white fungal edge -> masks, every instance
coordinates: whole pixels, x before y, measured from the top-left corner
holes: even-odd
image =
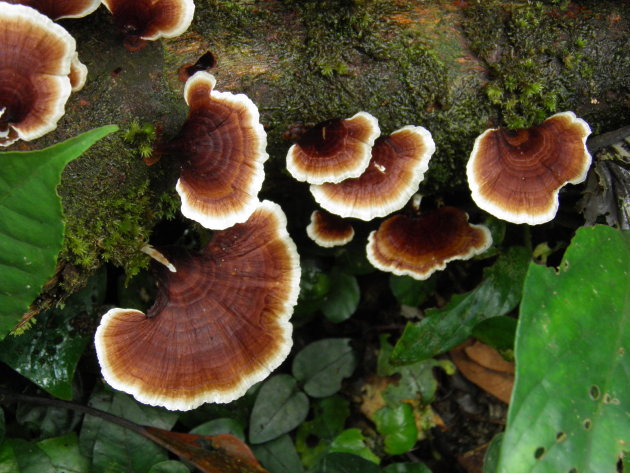
[[[195,9],[195,5],[193,0],[181,0],[177,1],[170,0],[161,2],[163,3],[178,3],[182,5],[183,10],[178,22],[171,30],[161,31],[149,36],[142,36],[141,38],[145,40],[156,40],[162,37],[166,38],[170,38],[178,36],[184,33],[189,28],[193,18]]]
[[[73,37],[62,27],[54,22],[49,18],[30,7],[18,4],[7,4],[3,2],[0,10],[0,23],[11,21],[16,21],[30,23],[31,28],[37,28],[44,29],[60,38],[66,45],[68,50],[60,65],[59,74],[47,76],[53,79],[59,89],[59,94],[51,114],[42,121],[40,127],[34,127],[30,130],[21,130],[19,124],[13,124],[9,126],[16,131],[20,139],[28,141],[38,138],[54,130],[59,120],[65,113],[65,105],[71,93],[71,88],[69,76],[73,57],[76,50],[76,43]],[[27,33],[28,28],[22,28]]]
[[[87,66],[80,61],[78,56],[78,52],[75,52],[72,60],[71,67],[71,71],[70,76],[74,73],[77,80],[73,85],[71,78],[71,87],[72,92],[77,92],[81,90],[84,86],[86,82],[88,71]]]
[[[569,111],[557,113],[546,119],[548,120],[555,117],[565,116],[582,128],[582,141],[584,149],[584,166],[580,173],[575,179],[567,181],[552,192],[552,205],[545,211],[538,214],[531,214],[526,211],[516,212],[510,212],[493,201],[485,197],[480,191],[481,186],[475,175],[474,170],[480,145],[486,135],[498,130],[498,128],[492,128],[485,131],[476,138],[466,169],[468,182],[472,198],[478,207],[483,210],[500,219],[516,224],[538,225],[551,221],[555,216],[558,210],[559,204],[558,194],[561,188],[570,183],[575,184],[581,183],[585,180],[592,161],[592,158],[586,146],[586,141],[591,132],[590,126],[583,119],[577,118],[574,112]]]
[[[321,207],[330,212],[345,218],[357,218],[366,221],[379,217],[384,217],[402,208],[417,191],[420,183],[421,183],[428,168],[429,162],[435,150],[435,144],[431,134],[425,127],[408,125],[392,133],[391,136],[404,131],[409,130],[420,136],[425,145],[425,152],[416,157],[416,166],[411,171],[414,177],[400,193],[389,195],[381,195],[377,197],[379,205],[375,207],[370,204],[373,202],[367,202],[360,205],[349,207],[343,203],[329,197],[320,185],[310,185],[310,191]]]
[[[101,4],[103,0],[91,0],[87,2],[83,10],[73,15],[64,15],[56,19],[69,18],[81,18],[86,16],[94,12]]]
[[[268,222],[273,221],[278,239],[285,243],[289,259],[290,274],[289,283],[284,289],[285,300],[282,305],[282,313],[278,315],[277,323],[281,330],[281,339],[276,354],[241,380],[239,384],[231,391],[206,391],[189,400],[175,399],[163,396],[150,395],[145,393],[141,382],[131,383],[116,376],[109,358],[103,334],[110,321],[120,313],[131,313],[145,315],[140,310],[116,308],[109,310],[102,318],[99,326],[96,331],[94,342],[103,377],[110,386],[117,390],[125,392],[135,397],[139,402],[154,406],[161,406],[167,409],[184,411],[193,409],[204,403],[228,403],[244,395],[250,387],[264,379],[284,361],[288,356],[292,347],[292,337],[293,327],[290,320],[299,295],[301,273],[300,260],[296,245],[291,238],[287,230],[287,219],[280,206],[273,202],[265,200],[258,206],[257,210],[267,211],[271,214],[264,220]]]
[[[287,171],[298,181],[317,185],[325,183],[338,183],[349,178],[356,178],[363,174],[369,165],[371,160],[371,152],[375,141],[380,135],[381,131],[376,118],[367,112],[361,111],[344,121],[357,121],[362,119],[367,121],[369,128],[369,134],[366,141],[361,142],[361,153],[357,159],[354,167],[345,170],[345,172],[337,172],[326,174],[311,175],[310,173],[304,171],[297,165],[296,154],[299,145],[295,144],[290,147],[287,154],[286,163]]]
[[[217,230],[223,230],[236,224],[245,222],[259,206],[260,202],[257,196],[261,189],[264,179],[264,164],[270,156],[266,153],[267,136],[263,126],[260,122],[260,116],[256,105],[244,94],[233,94],[229,92],[219,92],[214,90],[216,80],[213,75],[203,71],[199,71],[189,78],[185,85],[184,96],[187,104],[189,104],[189,95],[193,86],[199,83],[204,83],[212,88],[209,99],[240,107],[244,106],[247,111],[247,120],[243,122],[244,126],[253,129],[258,140],[257,148],[251,157],[247,165],[255,169],[248,187],[242,190],[248,197],[243,206],[235,211],[223,216],[208,215],[194,205],[193,201],[189,200],[186,190],[178,178],[176,189],[182,201],[181,211],[184,216],[197,222],[206,228]]]
[[[307,235],[318,245],[325,248],[329,248],[337,246],[342,246],[350,242],[354,237],[354,229],[351,225],[351,234],[347,237],[334,239],[323,235],[318,231],[316,223],[316,216],[319,211],[315,209],[311,214],[309,225],[306,228]]]
[[[372,231],[368,237],[368,242],[366,246],[366,252],[368,261],[376,268],[382,271],[392,273],[399,276],[409,276],[417,280],[427,280],[434,272],[444,270],[450,261],[459,260],[466,260],[483,253],[492,245],[493,239],[490,231],[486,226],[479,224],[470,224],[469,222],[468,226],[481,230],[484,235],[484,241],[482,246],[470,248],[468,252],[464,254],[458,255],[445,259],[441,264],[437,265],[423,273],[413,271],[409,269],[400,268],[394,264],[389,265],[382,262],[376,257],[375,246],[375,240],[374,235],[378,230]]]

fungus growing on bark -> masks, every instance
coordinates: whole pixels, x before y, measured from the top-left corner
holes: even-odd
[[[19,139],[33,140],[55,129],[58,121],[64,113],[66,102],[71,92],[70,74],[72,61],[75,55],[75,41],[66,30],[32,8],[22,5],[4,4],[0,10],[0,146],[7,146]]]
[[[169,38],[180,35],[186,31],[192,22],[195,8],[193,0],[101,0],[114,17],[114,22],[125,35],[124,45],[128,49],[134,51],[143,48],[148,40],[156,40],[162,37]]]
[[[352,240],[354,236],[354,230],[351,224],[347,221],[338,216],[329,213],[325,211],[316,210],[311,213],[311,222],[306,228],[307,235],[316,243],[320,246],[325,247],[331,247],[344,245]]]
[[[370,163],[365,172],[357,178],[347,179],[337,184],[326,183],[319,185],[311,185],[310,189],[315,199],[322,207],[330,212],[343,217],[353,217],[368,221],[376,217],[383,217],[403,207],[417,190],[428,167],[428,163],[435,149],[435,145],[429,131],[419,126],[406,126],[387,136],[381,136],[375,142]]]
[[[591,131],[587,123],[572,112],[563,112],[552,116],[537,126],[513,131],[499,128],[487,130],[476,139],[467,167],[468,181],[473,199],[480,208],[499,218],[513,223],[542,224],[553,219],[558,209],[558,195],[560,188],[569,183],[576,184],[584,181],[591,163],[591,157],[585,145],[586,140]]]
[[[287,169],[296,180],[312,184],[337,183],[346,179],[360,176],[368,167],[371,157],[371,152],[375,139],[380,135],[380,131],[377,119],[366,112],[360,112],[348,119],[332,119],[320,123],[306,132],[289,150],[287,156]]]
[[[468,224],[468,214],[458,209],[446,206],[417,216],[396,215],[384,220],[378,229],[368,236],[367,256],[372,265],[381,270],[398,275],[407,275],[419,280],[427,279],[433,272],[444,269],[449,261],[468,259],[487,250],[492,242],[491,234],[485,226]]]
[[[184,94],[189,107],[188,118],[178,135],[164,147],[164,151],[176,157],[181,165],[181,173],[176,188],[181,198],[183,215],[210,229],[223,229],[245,221],[259,205],[257,195],[261,188],[264,177],[263,163],[269,158],[266,152],[266,134],[259,120],[259,113],[254,103],[244,95],[213,91],[216,79],[206,72],[197,72],[186,82]]]
[[[12,4],[20,4],[28,6],[34,9],[54,20],[65,18],[78,18],[86,16],[96,10],[101,5],[101,0],[3,0],[4,2]]]
[[[178,73],[178,77],[181,82],[185,82],[193,75],[197,72],[203,71],[207,71],[212,68],[216,66],[217,62],[215,57],[211,51],[207,51],[193,64],[184,64],[179,68]]]
[[[278,205],[264,200],[247,222],[217,233],[198,255],[174,248],[164,250],[166,258],[176,269],[176,273],[158,263],[153,264],[158,283],[156,300],[146,315],[133,309],[112,309],[104,315],[95,335],[95,344],[103,375],[112,387],[131,394],[141,402],[177,410],[192,409],[205,402],[229,402],[243,395],[249,387],[263,379],[284,361],[292,345],[292,327],[289,321],[299,292],[300,268],[296,247],[286,230],[286,217]]]

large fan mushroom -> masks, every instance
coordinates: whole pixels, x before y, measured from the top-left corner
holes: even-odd
[[[584,181],[591,163],[591,157],[585,145],[586,140],[591,131],[587,123],[572,112],[563,112],[552,116],[537,126],[513,131],[500,128],[487,130],[476,139],[467,167],[468,181],[473,199],[480,208],[499,218],[513,223],[542,224],[554,218],[558,209],[558,195],[560,188],[569,183],[576,184]]]
[[[66,30],[32,8],[23,5],[3,4],[0,10],[0,146],[8,146],[19,139],[33,140],[55,129],[58,121],[65,113],[65,104],[72,90],[70,76],[76,47],[75,41]]]
[[[198,254],[192,254],[182,249],[165,249],[164,253],[176,271],[154,262],[159,289],[155,302],[146,315],[139,311],[130,309],[112,309],[104,315],[95,337],[97,355],[106,381],[115,388],[133,395],[141,402],[177,410],[192,409],[205,402],[229,402],[241,396],[255,383],[262,380],[286,358],[292,345],[292,327],[289,320],[298,296],[300,275],[299,258],[295,245],[286,231],[286,218],[278,205],[265,200],[247,222],[216,233],[208,245]]]
[[[259,120],[259,113],[254,103],[246,95],[214,91],[215,77],[205,72],[196,72],[186,83],[184,95],[190,108],[188,118],[177,137],[163,148],[178,159],[181,167],[181,173],[176,187],[182,201],[181,212],[188,218],[195,220],[205,227],[220,230],[245,221],[260,204],[257,195],[261,188],[264,177],[263,163],[269,158],[266,152],[266,134]]]
[[[316,201],[327,211],[345,218],[352,217],[368,221],[377,217],[382,217],[402,208],[417,191],[427,169],[429,161],[436,147],[429,131],[419,126],[406,126],[387,136],[381,136],[375,142],[370,163],[365,172],[357,178],[347,179],[337,184],[326,183],[319,185],[311,185],[310,189]]]
[[[45,15],[53,20],[65,18],[78,18],[86,16],[96,10],[101,5],[101,0],[3,0],[3,2],[14,4],[22,4],[33,8]]]

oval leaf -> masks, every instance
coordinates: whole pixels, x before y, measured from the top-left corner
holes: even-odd
[[[321,309],[327,319],[334,323],[339,323],[345,321],[356,311],[360,298],[360,289],[356,277],[342,272],[337,269],[333,269],[330,273],[331,288],[324,300]]]
[[[401,403],[392,407],[388,405],[382,408],[375,413],[374,418],[378,432],[384,436],[385,452],[391,455],[400,455],[410,450],[416,443],[418,436],[418,431],[415,422],[414,412],[412,406],[406,403]]]
[[[304,470],[294,445],[289,435],[284,435],[273,440],[253,447],[254,453],[260,462],[272,473],[302,473]]]

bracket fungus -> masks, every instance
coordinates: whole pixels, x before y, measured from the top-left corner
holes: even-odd
[[[349,119],[333,119],[322,122],[307,131],[288,151],[286,164],[287,169],[296,180],[312,184],[337,183],[349,178],[355,178],[361,175],[368,167],[371,157],[371,152],[375,139],[380,135],[380,131],[377,119],[367,112],[359,112]]]
[[[28,6],[40,12],[53,20],[65,18],[78,18],[86,16],[96,10],[101,4],[101,0],[3,0],[4,2],[12,4],[20,4]]]
[[[71,92],[71,84],[70,77],[72,64],[76,51],[75,41],[69,33],[46,16],[27,6],[14,4],[4,4],[0,10],[0,146],[8,146],[19,139],[33,140],[55,129],[59,120],[65,112],[65,104]]]
[[[220,230],[245,221],[259,205],[258,195],[264,179],[263,163],[269,158],[266,152],[266,134],[259,120],[259,113],[254,103],[243,94],[213,91],[216,80],[210,73],[197,72],[186,82],[184,94],[189,108],[188,118],[178,135],[169,143],[164,146],[164,150],[178,159],[181,167],[181,173],[176,188],[182,200],[181,210],[184,216],[198,222],[206,228]]]
[[[115,23],[125,35],[124,46],[131,51],[142,49],[145,45],[147,40],[153,41],[162,37],[169,38],[179,36],[187,30],[193,19],[195,7],[193,0],[102,0],[102,2],[113,15]]]
[[[292,345],[292,327],[289,321],[299,293],[300,268],[297,250],[286,229],[286,218],[279,205],[264,200],[247,222],[217,233],[199,254],[192,254],[182,249],[165,249],[165,255],[175,268],[176,273],[158,263],[153,263],[158,283],[156,300],[146,315],[133,309],[112,309],[104,315],[95,335],[95,345],[103,376],[112,387],[131,394],[141,402],[174,410],[188,410],[207,402],[227,403],[245,394],[248,388],[263,379],[284,361]]]
[[[491,247],[492,239],[490,232],[485,226],[469,224],[466,212],[453,207],[444,206],[432,211],[415,216],[395,215],[383,221],[377,230],[372,232],[368,237],[367,256],[372,265],[381,270],[402,276],[407,275],[419,280],[425,280],[435,271],[444,269],[449,261],[469,259]]]
[[[406,126],[387,136],[381,136],[375,141],[369,166],[363,174],[357,178],[347,179],[337,184],[327,183],[319,185],[311,185],[310,189],[315,199],[323,208],[332,213],[344,217],[351,217],[368,221],[378,217],[382,217],[402,208],[417,191],[427,169],[429,161],[435,150],[435,145],[430,132],[421,126]]]
[[[591,157],[585,145],[586,140],[591,131],[589,126],[584,120],[577,118],[573,112],[562,112],[552,116],[539,125],[530,128],[511,131],[499,128],[487,130],[476,139],[467,167],[468,182],[474,202],[482,209],[501,219],[514,223],[541,224],[553,219],[558,209],[558,195],[560,188],[569,183],[576,184],[584,181],[591,163]]]
[[[306,228],[307,235],[318,245],[327,248],[344,245],[352,240],[354,236],[354,230],[351,224],[346,220],[336,215],[331,214],[325,211],[316,210],[312,212],[310,224]]]

